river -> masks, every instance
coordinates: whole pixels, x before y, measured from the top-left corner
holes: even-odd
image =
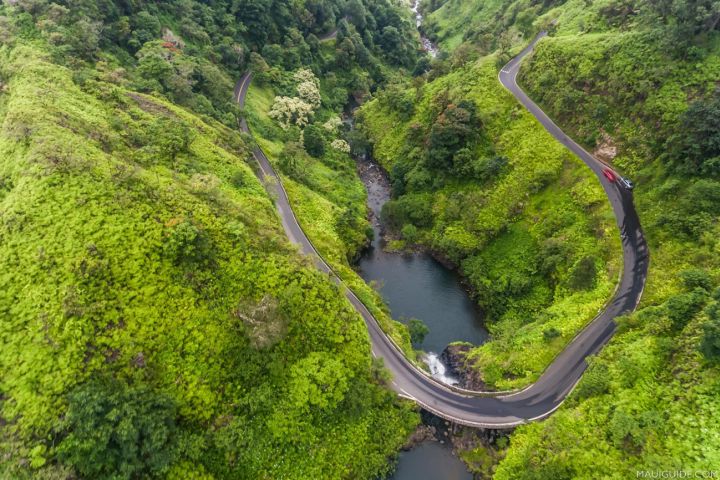
[[[368,192],[368,206],[370,210],[374,239],[371,246],[360,259],[358,265],[361,276],[367,281],[377,282],[381,294],[391,311],[394,318],[402,321],[411,318],[418,318],[428,326],[429,332],[420,348],[426,352],[438,354],[450,343],[456,341],[466,341],[477,345],[486,341],[487,334],[482,322],[480,312],[469,296],[459,275],[424,252],[406,253],[389,252],[385,250],[385,242],[380,216],[382,207],[390,198],[390,184],[384,172],[372,161],[364,159],[358,162],[359,173]]]
[[[451,384],[457,383],[456,379],[446,374],[446,368],[437,355],[450,342],[460,340],[480,345],[487,337],[479,311],[468,295],[457,273],[449,269],[424,252],[404,253],[386,252],[380,216],[382,206],[390,197],[390,186],[387,176],[376,163],[367,159],[358,159],[358,170],[368,193],[368,203],[373,230],[375,235],[371,246],[360,259],[358,265],[361,276],[367,281],[376,281],[382,296],[396,319],[412,317],[422,320],[431,329],[421,347],[428,352],[425,359],[433,376],[441,381]],[[472,476],[461,461],[454,455],[450,443],[437,439],[424,441],[409,451],[400,453],[396,469],[389,480],[471,480]],[[425,421],[430,415],[423,415]]]
[[[453,455],[451,448],[446,444],[441,444],[437,441],[427,441],[420,444],[409,451],[400,454],[396,470],[390,480],[471,480],[472,476],[461,461]]]
[[[437,57],[439,50],[437,46],[431,41],[427,38],[421,33],[420,39],[424,50],[433,58]],[[414,2],[412,5],[411,10],[415,16],[416,22],[416,26],[420,32],[423,22],[423,16],[420,10],[420,0],[414,0]]]
[[[426,352],[425,360],[432,375],[441,381],[451,384],[457,383],[456,379],[448,375],[438,355],[452,341],[465,341],[477,345],[482,344],[488,336],[479,310],[468,294],[458,273],[439,262],[426,252],[399,253],[386,251],[386,242],[381,217],[382,206],[390,199],[391,191],[389,179],[383,170],[372,160],[366,158],[358,160],[358,171],[368,193],[368,204],[374,237],[371,245],[361,257],[358,263],[358,271],[365,281],[377,283],[378,289],[395,319],[406,321],[410,318],[420,319],[428,326],[429,332],[420,347]],[[472,476],[462,462],[454,455],[450,442],[438,439],[426,440],[408,451],[400,453],[396,469],[389,480],[471,480]],[[421,35],[422,47],[433,58],[437,57],[438,49],[430,40]],[[415,0],[412,7],[418,29],[422,25],[423,17],[419,9],[419,0]]]

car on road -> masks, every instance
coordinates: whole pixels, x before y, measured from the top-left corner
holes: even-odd
[[[617,180],[617,175],[611,169],[607,168],[605,168],[602,173],[609,181],[613,182]]]
[[[620,181],[621,183],[626,189],[631,190],[634,188],[634,183],[628,179],[623,177],[620,177]]]

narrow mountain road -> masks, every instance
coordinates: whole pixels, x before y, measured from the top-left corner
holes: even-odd
[[[501,429],[544,418],[556,410],[578,382],[586,368],[586,358],[597,353],[610,339],[615,331],[614,318],[634,310],[640,300],[645,283],[649,260],[647,247],[634,206],[632,193],[614,182],[610,182],[602,173],[605,166],[568,137],[527,96],[516,83],[520,62],[543,36],[544,32],[500,71],[499,80],[540,122],[550,133],[586,163],[597,175],[612,205],[623,239],[624,269],[615,295],[602,312],[568,344],[536,382],[523,390],[512,392],[473,392],[442,384],[408,361],[397,346],[384,333],[377,322],[351,290],[344,288],[347,298],[364,319],[368,329],[373,356],[382,358],[393,377],[391,387],[400,395],[443,418],[467,426]],[[264,183],[276,199],[276,206],[289,239],[300,246],[303,253],[313,256],[319,269],[332,276],[338,284],[343,285],[315,249],[298,223],[281,182],[264,153],[257,147],[253,152],[262,172]],[[235,98],[242,108],[253,74],[247,73],[238,81],[235,91]],[[248,124],[243,119],[241,129],[249,133]]]

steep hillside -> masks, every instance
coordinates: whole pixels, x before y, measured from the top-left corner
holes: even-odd
[[[670,3],[665,17],[649,4],[605,4],[585,12],[585,18],[562,12],[557,35],[541,43],[536,54],[524,69],[521,80],[527,90],[568,131],[637,181],[635,197],[651,250],[651,268],[642,310],[621,323],[621,332],[610,347],[599,356],[568,408],[561,411],[545,426],[525,429],[516,435],[517,445],[502,465],[498,478],[516,478],[516,469],[533,464],[533,472],[561,472],[566,478],[595,475],[593,467],[601,458],[605,471],[631,474],[639,470],[702,470],[714,468],[720,458],[720,431],[712,421],[720,411],[718,370],[718,274],[720,184],[717,180],[718,135],[719,131],[717,80],[720,76],[720,39],[716,27],[720,12],[700,2],[682,5]],[[592,452],[586,460],[576,455],[579,451]],[[692,16],[701,9],[706,15]]]
[[[150,4],[131,12],[111,2],[74,2],[72,7],[41,2],[24,2],[1,9],[0,84],[0,460],[0,478],[372,478],[382,473],[418,418],[411,408],[380,385],[387,380],[381,366],[373,363],[363,323],[332,282],[318,272],[288,243],[269,197],[255,176],[247,142],[237,132],[231,73],[211,52],[178,38],[161,40],[160,26],[180,25],[175,12]],[[225,90],[215,101],[205,91],[212,72],[215,88]],[[125,22],[130,23],[127,44],[112,37]],[[193,1],[181,6],[220,16],[220,10],[208,11]],[[207,28],[215,24],[209,17],[195,17]],[[143,37],[142,25],[150,25],[149,37]]]
[[[405,327],[392,319],[386,306],[376,291],[363,281],[351,266],[351,262],[367,244],[372,234],[367,218],[365,203],[366,192],[356,173],[354,160],[349,156],[349,146],[343,138],[344,130],[337,114],[331,110],[321,111],[318,116],[327,120],[318,120],[308,128],[319,133],[319,141],[323,151],[317,159],[306,152],[303,141],[306,133],[294,128],[284,130],[267,114],[272,110],[274,86],[269,82],[262,83],[256,80],[249,90],[246,106],[246,111],[254,137],[279,173],[292,205],[293,211],[305,232],[323,257],[373,312],[384,328],[405,350],[407,355],[413,358],[415,353],[410,346],[408,331]]]

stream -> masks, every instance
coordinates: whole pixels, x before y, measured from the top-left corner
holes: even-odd
[[[438,47],[434,44],[427,38],[421,33],[421,41],[423,48],[432,58],[436,58],[439,52]],[[423,16],[420,10],[420,0],[414,0],[414,2],[412,5],[411,10],[415,16],[416,22],[416,26],[420,32],[423,21]]]
[[[438,356],[450,342],[463,341],[478,345],[486,341],[488,334],[483,324],[480,311],[470,297],[458,273],[442,264],[426,252],[399,253],[386,251],[385,231],[381,221],[382,206],[391,198],[391,185],[386,173],[370,158],[360,158],[358,162],[358,171],[368,193],[367,200],[374,237],[371,245],[360,258],[357,267],[360,274],[366,282],[375,282],[380,293],[395,319],[405,322],[410,318],[418,318],[430,329],[420,348],[427,353],[424,358],[430,372],[437,380],[454,385],[458,380],[446,373],[446,367]],[[396,468],[389,480],[471,480],[472,476],[462,462],[454,454],[451,445],[446,436],[444,442],[439,438],[427,440],[400,454]],[[421,34],[422,48],[434,59],[438,53],[438,48],[428,39]],[[411,8],[418,28],[422,26],[423,16],[419,9],[419,0],[415,0]]]
[[[446,373],[446,367],[440,360],[438,355],[448,343],[459,340],[480,344],[486,340],[488,335],[482,324],[480,313],[464,288],[459,275],[454,271],[449,269],[425,252],[399,253],[385,251],[385,242],[380,215],[382,206],[390,197],[390,184],[386,175],[376,163],[368,159],[358,159],[358,171],[368,193],[368,203],[375,240],[358,261],[359,272],[366,282],[377,281],[379,291],[391,311],[393,318],[401,320],[412,317],[422,320],[431,329],[421,346],[426,351],[425,360],[431,373],[437,380],[454,385],[458,380]],[[472,476],[461,461],[455,456],[449,442],[437,438],[420,443],[407,452],[400,452],[395,472],[388,480],[471,480]],[[424,421],[428,415],[423,415]]]

